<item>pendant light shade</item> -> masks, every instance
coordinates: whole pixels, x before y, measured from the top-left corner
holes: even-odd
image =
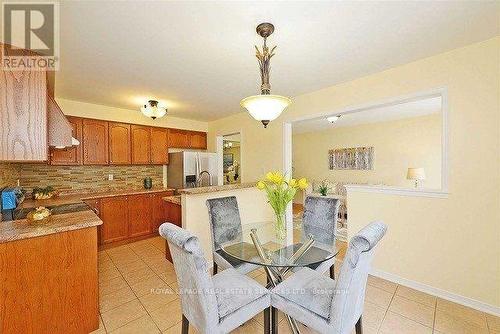
[[[148,103],[141,107],[141,111],[144,115],[153,119],[160,118],[166,115],[167,111],[168,110],[164,107],[158,105],[158,101],[154,100],[149,100]]]
[[[269,122],[275,120],[288,106],[292,101],[288,98],[283,96],[275,95],[253,95],[255,96],[250,96],[243,99],[240,104],[248,111],[253,118],[264,123],[265,128]]]
[[[260,23],[256,29],[257,33],[265,40],[261,50],[255,45],[256,54],[259,64],[261,79],[261,95],[256,95],[247,97],[240,101],[240,105],[245,108],[254,119],[262,122],[265,128],[266,128],[269,122],[275,119],[291,104],[291,100],[289,98],[282,96],[270,94],[271,86],[269,81],[270,69],[270,60],[274,55],[275,46],[270,49],[266,43],[267,39],[274,31],[274,26],[270,23]]]

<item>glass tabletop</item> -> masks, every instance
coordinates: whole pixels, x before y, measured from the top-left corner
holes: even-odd
[[[334,257],[338,254],[338,249],[332,246],[333,241],[323,237],[329,233],[320,229],[314,230],[309,229],[304,230],[301,224],[295,223],[292,232],[287,234],[284,239],[280,239],[276,235],[273,222],[262,222],[262,223],[243,224],[241,236],[231,241],[221,245],[221,251],[235,259],[254,264],[271,267],[301,267],[308,266],[313,268],[320,265],[321,263]],[[265,260],[261,258],[251,236],[253,230],[262,247],[263,252],[267,259]],[[313,241],[308,249],[298,258],[293,258],[302,246],[304,250],[309,243],[310,237]]]

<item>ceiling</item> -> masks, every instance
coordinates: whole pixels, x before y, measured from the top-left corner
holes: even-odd
[[[383,107],[374,108],[342,115],[334,124],[327,121],[326,117],[293,123],[293,134],[315,132],[343,127],[347,127],[373,123],[392,121],[435,114],[441,112],[442,101],[440,96],[420,100]]]
[[[60,15],[61,51],[61,65],[56,77],[56,93],[58,97],[136,110],[148,99],[155,98],[168,104],[170,115],[201,120],[212,120],[242,111],[238,103],[242,98],[259,92],[260,80],[254,45],[263,43],[255,32],[255,26],[265,20],[274,23],[276,30],[267,42],[278,47],[272,60],[271,83],[273,93],[292,97],[356,78],[499,35],[498,2],[402,2],[273,2],[195,2],[85,1],[67,1],[61,1]]]

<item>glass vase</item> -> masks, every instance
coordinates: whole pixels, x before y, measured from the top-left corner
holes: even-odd
[[[276,235],[277,239],[281,240],[285,240],[287,231],[286,228],[286,224],[285,213],[276,213],[275,230]]]

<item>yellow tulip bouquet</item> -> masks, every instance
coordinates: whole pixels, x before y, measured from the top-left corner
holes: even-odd
[[[261,190],[266,190],[268,201],[275,213],[276,217],[275,228],[278,239],[284,239],[286,235],[286,228],[285,213],[287,205],[292,201],[298,189],[306,189],[308,185],[306,178],[302,178],[298,180],[293,178],[287,179],[281,172],[268,172],[265,178],[257,183],[257,188]]]

